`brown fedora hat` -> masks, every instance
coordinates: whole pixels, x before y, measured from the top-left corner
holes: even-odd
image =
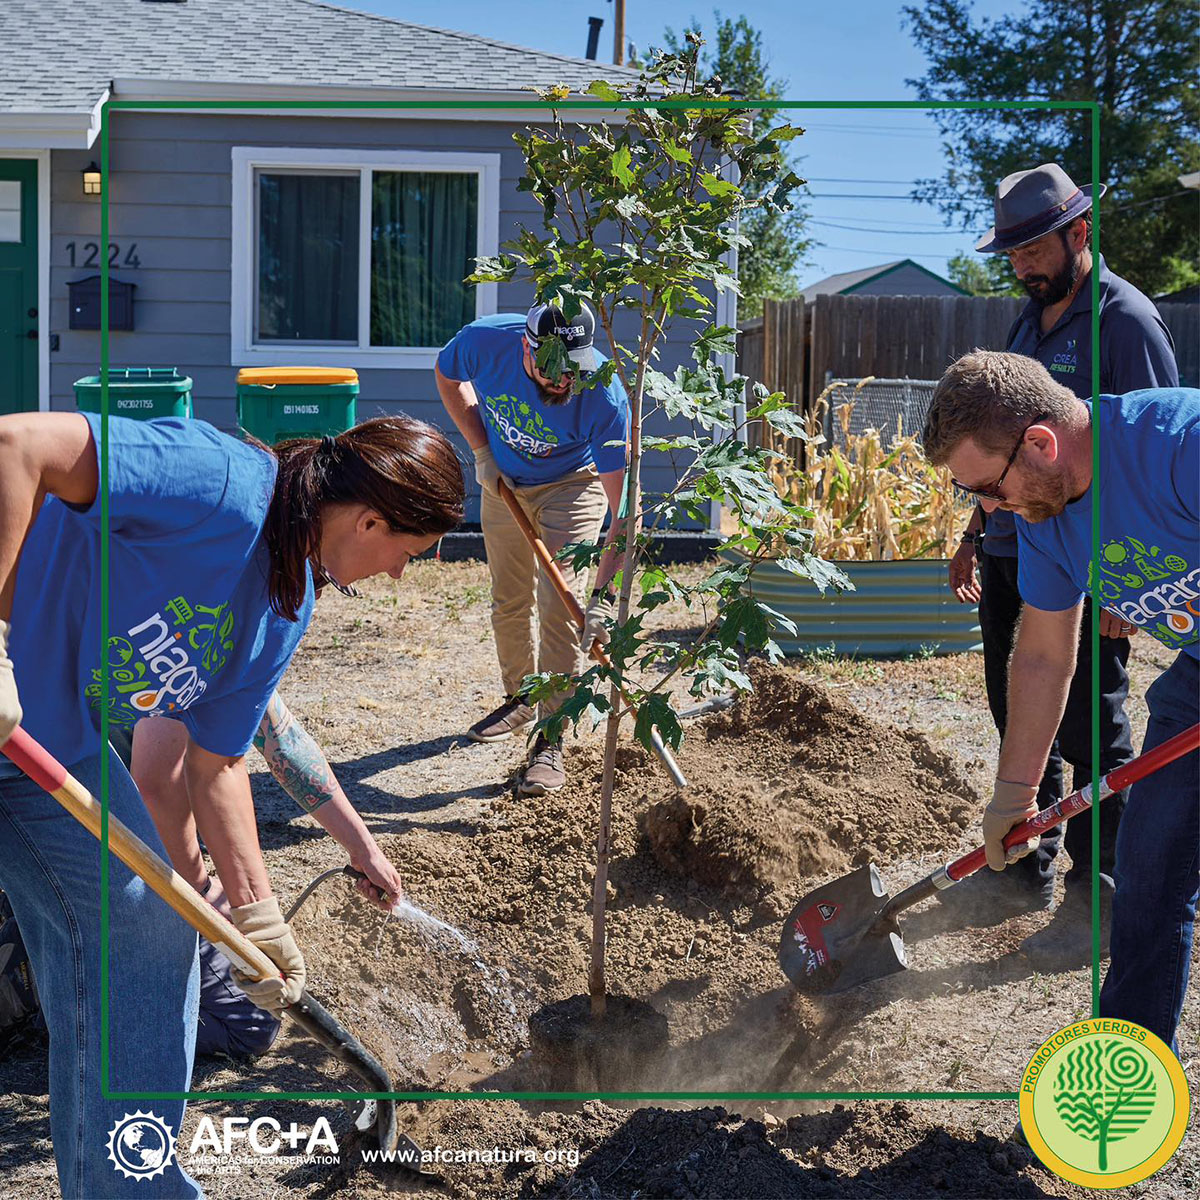
[[[1050,163],[1006,176],[997,187],[994,200],[995,224],[976,245],[976,251],[984,253],[1002,253],[1027,244],[1068,224],[1089,210],[1093,192],[1093,186],[1078,187],[1060,166]],[[1101,183],[1097,195],[1102,198],[1108,188]]]

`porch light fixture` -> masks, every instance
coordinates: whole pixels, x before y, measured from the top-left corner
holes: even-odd
[[[90,196],[100,196],[102,188],[102,177],[100,169],[93,160],[82,172],[83,188],[83,194]]]

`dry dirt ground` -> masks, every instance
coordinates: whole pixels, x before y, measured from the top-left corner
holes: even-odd
[[[306,1163],[286,1153],[202,1176],[209,1196],[239,1198],[409,1195],[614,1197],[651,1196],[1025,1197],[1079,1195],[1012,1141],[1016,1102],[963,1099],[850,1100],[729,1098],[731,1093],[1014,1092],[1028,1058],[1048,1034],[1090,1011],[1090,965],[1050,975],[1035,971],[1021,945],[1050,919],[1044,913],[1000,922],[933,899],[903,921],[910,969],[836,997],[798,997],[775,958],[783,918],[802,894],[862,863],[876,861],[893,893],[972,845],[995,748],[978,655],[871,662],[817,656],[782,670],[755,667],[756,695],[729,711],[691,722],[679,760],[691,786],[679,795],[653,759],[628,742],[620,754],[609,899],[608,988],[653,1004],[670,1022],[667,1054],[608,1086],[609,1091],[713,1093],[713,1098],[556,1102],[446,1099],[400,1105],[403,1127],[422,1147],[486,1160],[443,1164],[423,1179],[360,1161],[346,1110],[335,1101],[198,1101],[189,1106],[184,1146],[203,1116],[267,1115],[308,1124],[327,1116],[342,1145],[342,1165]],[[519,799],[513,791],[524,744],[473,745],[460,732],[498,699],[483,565],[417,562],[399,585],[374,583],[359,601],[328,594],[280,691],[329,756],[348,793],[404,876],[411,901],[461,930],[479,949],[368,910],[339,878],[322,886],[295,920],[313,992],[383,1060],[400,1091],[546,1091],[546,1068],[529,1050],[528,1017],[544,1005],[586,990],[594,832],[599,790],[600,732],[568,744],[569,786],[554,797]],[[43,1197],[53,1185],[42,1056],[32,1051],[0,1065],[0,1189],[6,1197]],[[285,798],[257,759],[252,765],[261,836],[276,889],[288,902],[318,873],[345,861],[338,847]],[[192,1087],[199,1092],[340,1090],[353,1080],[321,1051],[286,1030],[271,1053],[251,1065],[201,1062]],[[1192,1197],[1200,1192],[1200,1138],[1193,1131],[1167,1170],[1129,1192],[1145,1197]],[[1140,741],[1145,686],[1168,660],[1143,637],[1135,645],[1132,714]],[[1193,1091],[1200,1080],[1198,989],[1193,987],[1179,1038]],[[680,631],[696,623],[684,610],[658,610],[656,626]]]

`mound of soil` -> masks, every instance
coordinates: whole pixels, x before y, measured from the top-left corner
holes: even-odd
[[[755,691],[703,725],[701,744],[688,755],[688,790],[651,803],[639,821],[656,861],[668,871],[720,890],[729,897],[755,898],[770,888],[791,887],[797,880],[841,873],[852,867],[904,857],[915,851],[950,848],[979,808],[972,790],[952,760],[915,731],[904,731],[868,718],[834,693],[786,669],[760,667],[752,672]]]
[[[679,760],[690,787],[678,794],[654,758],[634,744],[620,747],[612,824],[607,936],[607,989],[648,1002],[670,1021],[670,1055],[646,1078],[631,1077],[612,1090],[758,1087],[785,1045],[812,1019],[810,1002],[794,994],[776,960],[780,921],[803,892],[857,862],[949,846],[978,803],[949,760],[917,735],[865,718],[835,695],[785,667],[754,670],[755,691],[727,712],[690,726]],[[296,923],[318,994],[334,1012],[354,1013],[355,1029],[405,1088],[534,1090],[537,1072],[528,1055],[528,1017],[543,1006],[577,993],[588,974],[595,836],[602,770],[600,745],[569,746],[569,783],[560,793],[541,797],[502,795],[447,848],[447,828],[436,823],[378,837],[407,882],[415,903],[460,928],[478,947],[370,912],[344,883],[332,883],[305,906]]]

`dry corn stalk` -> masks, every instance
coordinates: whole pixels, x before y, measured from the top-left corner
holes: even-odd
[[[929,465],[915,436],[904,432],[900,417],[891,449],[885,447],[879,430],[869,428],[858,434],[850,433],[853,399],[838,405],[834,414],[842,430],[844,450],[828,444],[823,435],[824,419],[834,389],[846,385],[836,383],[825,389],[805,421],[808,439],[803,467],[787,454],[786,445],[773,445],[778,454],[771,478],[780,496],[814,509],[815,554],[838,561],[868,561],[950,557],[960,529],[970,516],[971,506],[955,499],[949,470]],[[856,391],[871,380],[859,382]]]

